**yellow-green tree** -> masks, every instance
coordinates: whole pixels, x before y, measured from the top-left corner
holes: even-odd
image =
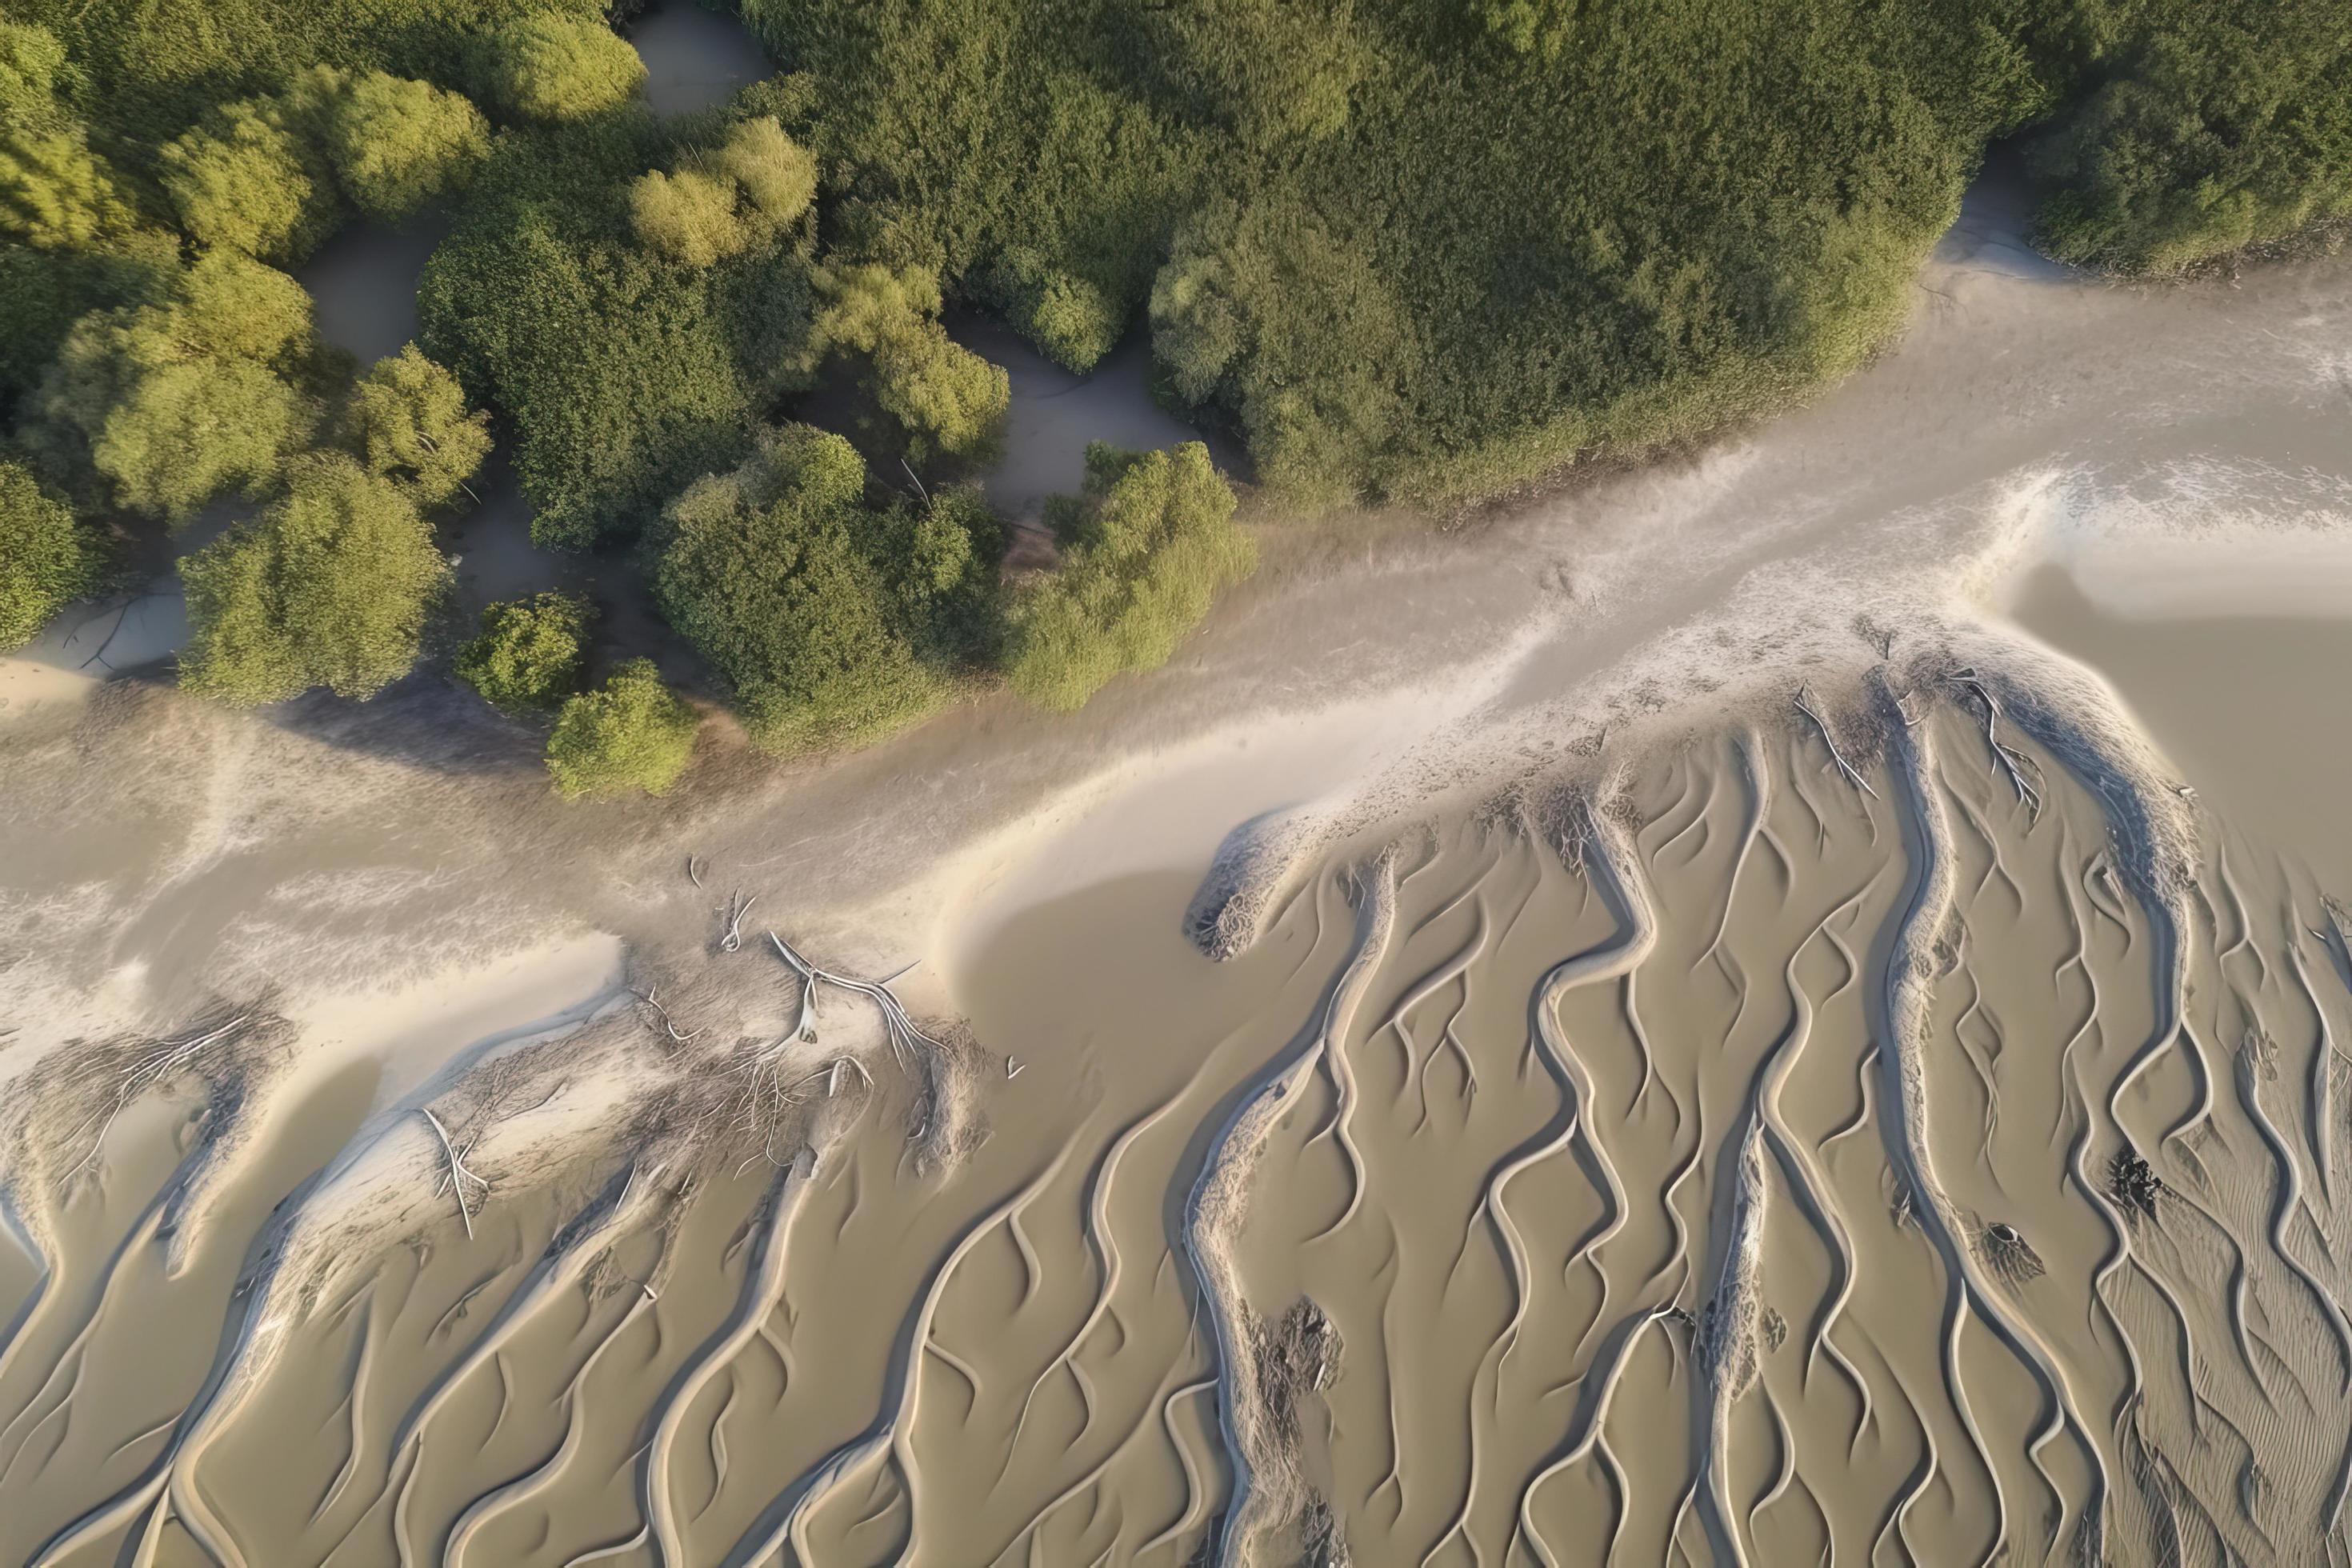
[[[1087,448],[1086,492],[1076,505],[1056,509],[1065,547],[1062,563],[1014,606],[1006,674],[1015,691],[1044,707],[1074,711],[1118,673],[1159,668],[1207,614],[1215,595],[1246,577],[1255,565],[1255,542],[1232,521],[1236,498],[1196,441],[1170,451],[1125,452],[1097,442]]]
[[[451,583],[451,569],[406,493],[341,453],[306,456],[291,467],[286,495],[259,514],[181,563],[191,635],[180,658],[183,686],[241,708],[280,700],[321,685],[349,698],[369,698],[414,667],[425,623]]]
[[[66,505],[43,490],[28,469],[16,463],[0,461],[0,652],[16,647],[32,639],[67,602],[89,591],[95,578],[99,553],[96,542]]]
[[[455,376],[411,344],[380,361],[354,384],[341,417],[339,434],[369,470],[404,485],[418,506],[428,508],[448,501],[460,492],[491,449],[488,414],[471,410]]]
[[[160,303],[93,312],[74,325],[34,401],[36,416],[26,441],[63,471],[93,470],[113,505],[181,522],[215,497],[233,491],[258,497],[278,479],[287,456],[307,445],[316,421],[316,402],[287,374],[301,371],[317,348],[307,295],[292,279],[230,251],[206,254],[173,280],[171,297]]]
[[[673,787],[691,759],[698,721],[692,709],[664,686],[652,661],[639,658],[621,665],[601,688],[577,694],[564,703],[548,744],[545,757],[558,794],[569,799],[640,793],[661,795]]]

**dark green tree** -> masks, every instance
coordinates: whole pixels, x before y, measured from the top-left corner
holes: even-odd
[[[654,589],[664,614],[733,685],[745,723],[759,745],[781,752],[858,745],[929,713],[950,694],[949,677],[924,660],[908,623],[908,595],[922,592],[905,577],[897,586],[876,555],[883,528],[864,503],[866,472],[856,449],[837,436],[794,425],[763,434],[753,456],[733,472],[699,480],[667,510]],[[960,584],[970,569],[970,554],[950,565],[939,554],[956,546],[935,540],[901,559],[932,567],[931,582]]]

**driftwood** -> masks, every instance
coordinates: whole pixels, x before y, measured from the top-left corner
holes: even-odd
[[[632,988],[631,994],[656,1013],[670,1039],[680,1045],[689,1044],[702,1032],[681,1033],[667,1010],[656,999],[655,987],[639,992]]]
[[[163,1042],[136,1060],[117,1083],[113,1102],[104,1114],[87,1154],[65,1173],[68,1179],[79,1175],[99,1162],[106,1137],[123,1110],[149,1089],[185,1070],[209,1047],[236,1034],[249,1019],[250,1014],[239,1013],[224,1024],[184,1040]]]
[[[463,1162],[463,1152],[455,1145],[444,1125],[429,1108],[419,1107],[419,1111],[439,1140],[446,1159],[446,1166],[441,1184],[436,1187],[436,1196],[444,1192],[454,1191],[467,1236],[470,1239],[475,1236],[471,1207],[467,1184],[473,1183],[486,1198],[490,1188],[488,1181],[467,1168]]]
[[[801,956],[772,931],[766,933],[782,957],[811,986],[823,983],[870,998],[881,1011],[889,1045],[902,1069],[909,1067],[909,1056],[918,1047],[943,1052],[946,1047],[918,1026],[886,982],[865,981],[822,969]]]
[[[1824,719],[1807,700],[1808,687],[1801,686],[1793,698],[1795,707],[1813,722],[1825,744],[1832,763],[1841,774],[1860,792],[1874,799],[1879,798],[1869,782],[1845,759]]]
[[[1986,709],[1986,736],[1998,765],[2005,772],[2021,803],[2026,804],[2036,819],[2042,805],[2042,793],[2025,778],[2024,768],[2036,765],[2022,752],[2000,742],[1996,731],[2000,713],[1999,701],[1980,678],[1971,670],[1963,669],[1951,677],[1955,682],[1974,693]]]
[[[742,941],[740,926],[743,918],[757,902],[757,894],[745,900],[739,892],[730,892],[727,929],[719,943],[721,952],[733,954],[740,950]]]

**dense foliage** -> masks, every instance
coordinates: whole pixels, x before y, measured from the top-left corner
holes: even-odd
[[[468,409],[463,390],[448,371],[425,357],[413,343],[380,362],[352,385],[340,421],[339,437],[369,469],[404,486],[420,509],[447,503],[462,491],[491,448],[488,415]]]
[[[495,707],[514,715],[553,710],[578,689],[586,663],[593,607],[578,595],[549,591],[523,599],[489,605],[481,614],[478,635],[458,650],[453,671]]]
[[[11,650],[31,640],[65,603],[88,592],[95,581],[100,556],[99,544],[64,503],[44,492],[31,473],[19,464],[0,462],[0,651]]]
[[[215,497],[234,492],[257,498],[277,482],[288,458],[306,446],[320,418],[319,353],[308,298],[291,278],[225,250],[210,252],[173,279],[168,294],[155,302],[90,313],[74,325],[36,394],[22,439],[55,476],[75,479],[94,498],[118,508],[181,523]]]
[[[2352,216],[2352,18],[2339,0],[2252,0],[2224,5],[2207,0],[2119,0],[2084,7],[2105,48],[2089,76],[2090,89],[2036,147],[2032,166],[2053,192],[2042,211],[2043,241],[2061,258],[2130,270],[2176,271],[2204,259],[2290,237],[2314,224]]]
[[[805,156],[761,116],[702,133],[626,113],[557,131],[516,132],[480,178],[463,223],[430,262],[418,296],[426,350],[498,411],[515,443],[514,455],[540,542],[577,549],[635,531],[691,479],[740,461],[761,404],[806,382],[811,293],[806,270]],[[642,237],[635,191],[642,174],[670,165],[722,170],[729,190],[727,241],[688,254],[654,220],[655,245]]]
[[[1948,220],[1988,138],[2063,110],[2041,166],[2057,185],[2045,224],[2063,253],[2108,264],[2168,266],[2265,237],[2345,205],[2352,177],[2352,29],[2329,0],[745,0],[746,14],[819,88],[818,148],[845,171],[838,225],[852,258],[942,268],[953,288],[1003,311],[1052,354],[1083,368],[1143,309],[1171,392],[1238,425],[1268,482],[1311,501],[1366,491],[1448,497],[1495,488],[1593,448],[1674,438],[1853,367],[1905,319],[1909,272]]]
[[[1084,497],[1056,509],[1055,525],[1063,541],[1063,560],[1015,607],[1006,669],[1013,689],[1034,702],[1055,710],[1075,710],[1117,674],[1162,666],[1205,616],[1215,595],[1246,576],[1255,564],[1255,543],[1232,521],[1236,499],[1197,441],[1172,451],[1127,452],[1096,442],[1088,447]]]
[[[425,524],[403,489],[341,454],[320,454],[297,462],[282,499],[181,563],[191,635],[181,657],[182,681],[187,688],[241,707],[281,700],[320,685],[350,698],[368,698],[413,668],[425,622],[450,584],[451,571]]]
[[[563,704],[546,750],[546,761],[558,793],[568,798],[615,795],[639,792],[658,795],[670,790],[691,759],[698,721],[691,708],[664,687],[651,660],[638,658],[621,665],[601,688],[574,695]]]
[[[947,493],[929,504],[867,504],[865,462],[847,440],[802,425],[762,433],[752,456],[730,473],[706,478],[685,491],[663,514],[654,588],[665,615],[733,685],[746,725],[759,744],[779,752],[858,744],[925,715],[947,697],[961,662],[972,657],[994,589],[996,542],[993,521],[971,497]]]
[[[1254,556],[1205,452],[1090,455],[1085,495],[1059,508],[1063,561],[1007,595],[999,528],[967,477],[992,453],[1010,401],[1007,375],[949,336],[950,301],[1001,314],[1062,364],[1083,372],[1144,323],[1164,396],[1240,433],[1267,489],[1299,505],[1485,494],[1582,456],[1695,434],[1844,373],[1900,328],[1915,268],[1993,137],[2021,133],[2053,253],[2114,270],[2172,272],[2352,218],[2352,33],[2338,0],[740,0],[788,74],[712,112],[663,120],[644,107],[628,0],[7,0],[0,41],[0,642],[21,638],[91,581],[93,541],[171,529],[230,497],[260,510],[184,565],[195,637],[183,663],[191,688],[251,704],[320,685],[363,696],[408,669],[449,573],[429,521],[461,504],[495,437],[509,448],[541,543],[580,549],[642,540],[659,605],[731,688],[757,741],[780,751],[855,744],[914,719],[992,672],[1046,706],[1075,707],[1118,672],[1160,663]],[[320,343],[291,267],[354,218],[397,225],[439,205],[453,222],[420,287],[421,341],[363,372]],[[692,747],[693,716],[643,667],[566,704],[549,763],[568,792],[667,786]],[[585,606],[549,595],[494,608],[459,672],[508,708],[549,708],[579,682]],[[860,450],[791,418],[854,427]]]

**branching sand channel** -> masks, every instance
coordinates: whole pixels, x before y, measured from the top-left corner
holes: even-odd
[[[10,1554],[32,1563],[1383,1563],[2289,1561],[2337,1539],[2352,1456],[2352,1342],[2339,1224],[2351,968],[2340,904],[2203,829],[2096,689],[1937,654],[1805,685],[1743,725],[1556,763],[1502,796],[1331,858],[1222,965],[1181,941],[1181,884],[1116,884],[1006,942],[952,1028],[770,931],[743,935],[739,894],[698,963],[633,981],[584,1026],[476,1061],[376,1114],[269,1213],[250,1127],[282,1094],[289,1026],[261,1000],[217,1008],[166,1037],[55,1052],[56,1115],[12,1114],[8,1229],[32,1264],[0,1356],[0,1476]],[[140,1289],[213,1315],[217,1342],[181,1347],[176,1408],[142,1408],[89,1365]],[[238,1218],[256,1227],[225,1299],[205,1279]],[[194,1241],[180,1216],[209,1188],[218,1217]]]

